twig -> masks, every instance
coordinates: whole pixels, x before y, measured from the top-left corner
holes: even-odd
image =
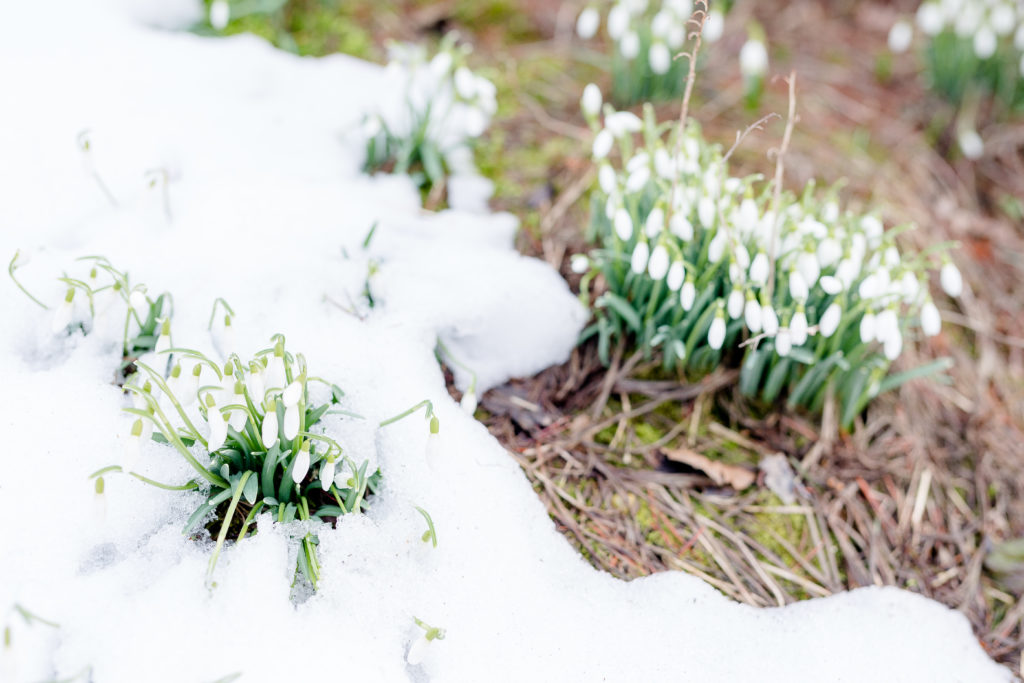
[[[781,225],[780,209],[782,188],[784,173],[784,158],[789,146],[796,119],[796,72],[792,70],[787,81],[789,85],[789,107],[786,126],[782,142],[776,156],[776,164],[772,202],[773,220],[771,239],[769,246],[769,276],[767,284],[767,301],[770,305],[772,299],[776,274],[776,251]]]

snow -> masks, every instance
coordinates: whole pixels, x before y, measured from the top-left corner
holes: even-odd
[[[119,357],[117,331],[103,326],[87,337],[54,338],[49,316],[8,283],[0,288],[1,421],[5,446],[0,455],[0,616],[11,628],[12,648],[0,651],[2,680],[65,678],[90,670],[95,681],[211,681],[240,672],[242,681],[305,680],[326,676],[385,681],[557,680],[1004,681],[1011,675],[984,656],[963,616],[925,598],[895,589],[866,589],[784,608],[759,610],[733,603],[694,577],[672,572],[626,583],[591,569],[556,531],[521,471],[486,430],[448,398],[433,349],[439,335],[453,355],[478,373],[478,390],[566,359],[586,315],[553,269],[513,252],[514,218],[475,211],[424,214],[408,179],[359,175],[359,152],[346,134],[377,99],[378,67],[340,56],[316,60],[287,55],[254,38],[206,39],[165,30],[182,25],[194,3],[114,2],[99,6],[69,1],[8,7],[9,33],[0,44],[0,88],[6,95],[0,138],[0,252],[31,257],[17,273],[29,291],[54,304],[64,293],[55,276],[85,272],[76,257],[102,253],[154,292],[173,291],[175,342],[212,350],[206,323],[215,296],[232,303],[242,355],[264,347],[273,332],[286,333],[289,349],[305,352],[312,370],[344,387],[347,407],[368,419],[333,417],[327,430],[351,452],[378,459],[385,485],[364,517],[345,517],[335,530],[319,527],[322,589],[304,602],[290,599],[299,524],[286,528],[262,518],[258,535],[224,549],[210,588],[204,581],[212,544],[196,544],[179,532],[200,494],[161,491],[125,476],[106,477],[106,516],[99,515],[88,473],[118,461],[128,428],[120,392],[111,382]],[[425,398],[433,400],[441,421],[441,463],[432,470],[424,460],[427,426],[420,415],[379,430],[374,425]],[[168,448],[152,442],[143,449],[144,475],[182,483],[190,471]],[[406,664],[406,650],[422,633],[413,618],[446,629],[446,638],[427,645],[421,665]],[[171,220],[143,175],[156,167],[168,170]],[[438,532],[436,550],[420,540],[426,525],[414,506],[430,511]],[[371,260],[380,265],[370,284],[378,305],[370,310],[359,299]],[[59,624],[24,623],[15,603]],[[89,173],[94,167],[119,203],[113,207]],[[87,166],[75,138],[87,128],[91,145]],[[361,242],[375,221],[377,232],[366,251]]]

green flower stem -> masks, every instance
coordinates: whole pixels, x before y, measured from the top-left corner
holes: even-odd
[[[207,574],[208,579],[211,577],[223,546],[226,539],[231,520],[237,508],[238,503],[241,497],[247,481],[253,473],[247,470],[242,476],[238,483],[232,496],[226,516],[221,525],[215,549],[210,561]]]
[[[227,302],[221,297],[217,297],[214,301],[211,311],[211,315],[208,324],[208,330],[211,330],[212,328],[216,313],[218,304],[219,304],[226,310],[229,315],[234,316],[235,314],[233,310]]]
[[[399,414],[393,417],[387,419],[379,423],[379,427],[383,427],[392,424],[414,413],[420,409],[426,407],[426,417],[429,419],[433,414],[433,408],[432,403],[429,399],[425,399]]]
[[[171,391],[161,375],[157,373],[147,365],[140,361],[136,361],[136,365],[146,371],[152,378],[157,385],[167,396],[187,427],[194,434],[196,438],[204,447],[208,447],[208,443],[188,417],[180,403]],[[159,411],[159,405],[155,406]],[[153,399],[154,404],[157,402]]]
[[[250,511],[245,520],[236,542],[242,540],[246,535],[249,526],[259,512],[265,505],[265,500],[259,500]]]
[[[18,261],[20,254],[20,250],[16,250],[15,254],[9,263],[8,272],[11,279],[18,288],[31,300],[45,310],[49,310],[48,306],[34,296],[19,282],[15,276],[15,272],[18,267]]]
[[[475,391],[477,380],[477,376],[474,370],[460,361],[454,356],[441,339],[441,338],[437,336],[436,345],[443,355],[447,356],[452,363],[463,370],[469,373],[471,377],[471,381],[468,389],[471,391]]]

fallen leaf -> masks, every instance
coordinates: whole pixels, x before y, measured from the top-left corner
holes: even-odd
[[[687,465],[704,473],[718,485],[728,485],[740,492],[752,485],[756,479],[756,472],[739,465],[735,465],[714,461],[701,454],[686,448],[677,449],[662,449],[665,457],[675,462]]]

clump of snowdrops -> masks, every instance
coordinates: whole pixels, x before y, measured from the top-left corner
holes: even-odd
[[[697,124],[658,123],[649,104],[641,117],[605,105],[600,118],[592,89],[583,110],[594,132],[593,155],[599,169],[588,236],[597,246],[589,256],[577,256],[572,267],[583,274],[581,296],[589,299],[589,287],[596,284],[593,306],[597,321],[585,331],[584,338],[596,336],[601,358],[608,363],[611,346],[629,339],[649,355],[660,354],[665,368],[703,374],[723,365],[739,364],[742,393],[771,402],[786,394],[790,406],[820,412],[829,393],[838,401],[842,426],[849,427],[871,398],[911,378],[940,370],[946,360],[890,376],[890,364],[899,357],[908,335],[938,333],[942,322],[928,289],[929,269],[939,265],[945,292],[956,297],[963,286],[959,272],[946,255],[947,243],[921,254],[902,254],[894,238],[905,226],[886,231],[877,216],[840,210],[835,188],[819,193],[812,182],[799,197],[778,190],[761,176],[731,177],[722,149],[705,141]]]
[[[952,103],[967,110],[958,123],[957,139],[965,156],[975,158],[983,154],[983,143],[975,128],[973,111],[977,106],[977,98],[990,95],[1009,110],[1024,109],[1024,0],[927,0],[919,6],[914,22],[904,19],[897,20],[889,32],[889,47],[895,52],[905,52],[912,45],[915,25],[925,37],[924,59],[931,87]]]
[[[258,513],[266,510],[276,522],[311,521],[333,522],[343,515],[363,512],[367,496],[377,488],[381,474],[369,458],[354,459],[322,428],[321,419],[329,413],[352,414],[336,408],[344,393],[337,385],[310,374],[304,356],[287,351],[284,336],[276,335],[269,346],[247,362],[232,353],[222,365],[198,351],[185,348],[163,349],[176,360],[168,376],[140,360],[137,380],[124,386],[132,394],[132,405],[123,409],[130,419],[122,463],[95,472],[97,494],[103,494],[103,475],[113,471],[129,473],[145,482],[169,490],[201,489],[205,496],[182,530],[187,534],[212,517],[211,532],[216,530],[216,545],[208,567],[211,575],[229,533],[238,541],[244,539]],[[151,440],[166,444],[193,468],[195,476],[183,485],[162,484],[137,473],[143,444]],[[316,554],[317,535],[309,530],[302,538],[297,567],[315,590],[321,572]]]
[[[20,252],[16,252],[9,265],[9,275],[16,285],[35,303],[46,310],[52,310],[51,331],[56,335],[68,335],[78,330],[87,335],[108,317],[123,315],[122,340],[122,362],[118,370],[118,384],[135,372],[135,362],[146,353],[166,351],[171,345],[171,318],[173,314],[173,299],[168,292],[152,298],[144,284],[133,284],[127,272],[115,268],[104,256],[85,256],[78,260],[87,265],[87,270],[81,277],[71,277],[65,273],[59,279],[66,287],[63,299],[54,305],[48,305],[30,293],[17,279],[15,274],[20,265]]]
[[[427,191],[441,184],[449,174],[472,170],[472,140],[483,134],[496,110],[496,88],[490,81],[473,73],[467,66],[468,45],[460,44],[456,34],[450,32],[441,42],[436,54],[429,58],[423,45],[394,43],[389,48],[389,60],[384,77],[398,100],[390,106],[366,115],[361,126],[366,145],[364,170],[368,172],[386,171],[409,174],[420,188]]]
[[[614,45],[612,59],[612,100],[621,105],[627,105],[643,101],[675,99],[683,94],[688,61],[675,58],[694,26],[690,23],[695,8],[692,0],[608,0],[588,3],[577,18],[576,30],[579,37],[586,40],[596,37],[603,22],[608,37]],[[724,25],[724,16],[732,2],[715,2],[704,19],[702,37],[705,42],[715,42],[722,36]],[[703,11],[706,3],[698,2],[696,7]]]

